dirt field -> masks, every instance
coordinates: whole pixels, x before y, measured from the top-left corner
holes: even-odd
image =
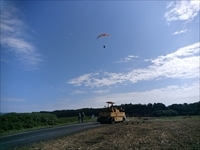
[[[130,120],[129,124],[124,123],[120,123],[112,125],[107,125],[99,128],[93,129],[70,136],[52,140],[42,142],[30,145],[17,148],[15,149],[27,150],[25,149],[40,150],[75,150],[135,150],[139,149],[144,150],[159,149],[179,149],[200,150],[200,117],[199,117],[182,119],[183,118],[175,119],[154,119],[143,122],[141,119],[139,123],[135,122],[133,125]]]

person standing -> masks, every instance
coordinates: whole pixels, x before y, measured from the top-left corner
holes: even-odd
[[[83,123],[84,116],[85,116],[84,112],[82,112],[81,115],[81,122]]]
[[[82,116],[80,112],[78,115],[78,122],[81,123],[81,116]]]

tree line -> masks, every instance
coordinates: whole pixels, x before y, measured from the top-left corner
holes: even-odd
[[[150,103],[146,105],[138,104],[132,105],[134,104],[130,104],[120,105],[125,108],[126,114],[132,116],[146,116],[153,117],[170,116],[177,116],[194,115],[200,115],[200,100],[199,102],[188,104],[187,103],[181,104],[174,104],[167,106],[161,103],[156,103],[152,104]]]
[[[124,109],[127,116],[142,116],[140,117],[147,116],[151,117],[170,116],[176,116],[183,115],[181,116],[190,115],[200,115],[200,100],[199,102],[187,104],[188,103],[178,104],[174,104],[167,106],[166,105],[162,103],[158,103],[140,104],[126,104],[116,105],[115,107]],[[55,114],[58,118],[62,117],[66,117],[77,116],[79,112],[84,112],[87,116],[91,116],[93,115],[98,116],[99,112],[103,109],[101,108],[82,108],[84,109],[68,110],[56,110],[51,112],[41,111],[41,113],[48,113]]]

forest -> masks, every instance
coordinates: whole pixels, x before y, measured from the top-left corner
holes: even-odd
[[[127,116],[139,116],[143,117],[147,116],[152,117],[171,116],[177,116],[182,115],[180,116],[189,115],[200,115],[200,100],[199,102],[188,104],[187,103],[181,104],[174,104],[167,106],[161,103],[153,103],[155,104],[150,103],[146,105],[147,104],[128,104],[116,105],[115,107],[124,109],[126,113]],[[103,109],[101,108],[82,108],[84,109],[70,110],[56,110],[52,112],[49,112],[41,111],[41,113],[49,113],[54,114],[58,117],[69,117],[78,115],[79,112],[84,112],[87,116],[91,116],[93,115],[98,116],[99,112]]]
[[[0,116],[0,133],[7,133],[10,131],[14,131],[26,129],[30,129],[38,127],[44,127],[64,124],[71,123],[77,123],[77,117],[79,112],[84,112],[85,116],[85,120],[91,119],[91,116],[98,116],[99,112],[104,108],[82,108],[84,109],[68,110],[64,110],[46,111],[27,113],[15,113],[15,112],[4,114]],[[127,116],[142,117],[152,117],[173,116],[200,115],[200,100],[199,102],[187,104],[188,103],[180,104],[174,104],[167,106],[161,103],[147,104],[128,104],[116,105],[115,107],[124,109]]]

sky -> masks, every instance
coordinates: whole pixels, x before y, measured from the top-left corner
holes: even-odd
[[[116,105],[127,104],[137,104],[162,103],[168,106],[172,104],[194,103],[199,101],[200,92],[199,89],[200,62],[199,55],[200,51],[199,22],[200,0],[170,1],[63,1],[7,1],[1,0],[1,22],[0,26],[1,30],[1,62],[1,99],[0,112],[31,112],[91,108],[101,108],[105,106],[107,101],[113,101]],[[97,36],[104,33],[111,35],[109,36],[104,36],[97,39]]]

